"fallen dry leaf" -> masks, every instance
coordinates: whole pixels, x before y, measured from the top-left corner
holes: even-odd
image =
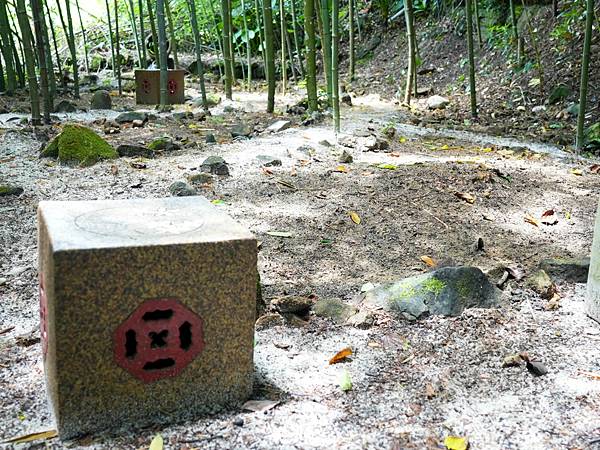
[[[338,165],[334,170],[334,172],[343,173],[348,173],[348,169],[343,165]]]
[[[561,296],[557,293],[555,291],[551,299],[544,305],[544,309],[547,310],[555,310],[559,308],[560,306],[560,302]]]
[[[158,433],[152,440],[150,445],[149,450],[163,450],[164,441],[163,440],[162,436]]]
[[[431,383],[427,383],[425,387],[425,394],[428,399],[430,399],[434,398],[437,394],[435,387]]]
[[[536,219],[530,215],[526,215],[524,218],[525,222],[526,222],[533,225],[537,227],[539,227],[539,223],[537,219]]]
[[[113,176],[115,176],[119,173],[119,169],[118,166],[114,165],[112,165],[111,168],[111,172]]]
[[[353,354],[352,350],[350,347],[346,347],[334,355],[329,361],[329,365],[336,364],[342,362],[347,358]]]
[[[583,175],[583,171],[580,169],[573,168],[575,169],[570,169],[570,173],[577,176],[581,176]]]
[[[524,362],[523,358],[522,358],[521,354],[514,354],[506,356],[503,360],[502,366],[503,368],[510,367],[515,367],[520,366],[522,362]]]
[[[553,209],[549,209],[544,212],[541,217],[542,217],[541,223],[547,225],[556,225],[558,222],[558,216]]]
[[[48,430],[40,432],[32,433],[16,437],[3,442],[6,444],[10,443],[17,444],[29,442],[36,440],[44,440],[53,438],[58,435],[57,431],[53,429],[54,430]]]
[[[421,261],[427,265],[429,267],[433,267],[437,266],[437,262],[433,259],[430,257],[426,255],[424,255],[420,257]]]
[[[361,219],[359,215],[355,211],[351,211],[350,210],[349,215],[352,221],[353,222],[358,225],[359,224],[361,223]]]
[[[468,193],[455,192],[455,196],[460,199],[465,201],[470,204],[473,204],[475,201],[475,197],[472,195]]]
[[[243,411],[244,410],[255,412],[262,412],[267,411],[273,408],[279,404],[279,401],[267,400],[248,400],[242,407]]]
[[[600,174],[600,164],[592,164],[594,165],[590,166],[590,172],[596,174]]]
[[[469,446],[468,439],[463,437],[449,436],[444,439],[444,444],[448,450],[467,450],[468,446]]]

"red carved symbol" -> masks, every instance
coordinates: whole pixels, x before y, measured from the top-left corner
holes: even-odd
[[[163,378],[176,376],[204,349],[203,334],[203,322],[201,318],[175,299],[154,299],[145,302],[135,310],[131,316],[117,328],[114,334],[114,354],[117,364],[145,383],[149,383]]]
[[[149,80],[147,79],[143,79],[141,83],[142,89],[145,94],[149,94],[151,90],[151,84]]]
[[[177,82],[174,80],[169,80],[168,83],[168,93],[172,95],[176,93],[177,89]]]
[[[43,355],[45,360],[47,352],[48,346],[48,334],[47,311],[47,296],[45,291],[44,278],[43,274],[40,272],[39,283],[40,312],[40,332]]]

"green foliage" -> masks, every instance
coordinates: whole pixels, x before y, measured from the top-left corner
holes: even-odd
[[[581,27],[581,23],[585,20],[585,5],[583,1],[579,0],[565,3],[566,9],[561,13],[560,13],[557,19],[555,27],[551,33],[551,37],[563,41],[572,40],[574,36]]]

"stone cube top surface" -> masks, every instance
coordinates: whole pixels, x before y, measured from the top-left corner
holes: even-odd
[[[196,243],[256,239],[249,231],[202,197],[194,196],[147,199],[74,201],[44,201],[39,203],[39,213],[47,229],[54,251],[85,250],[110,248],[167,245],[183,245]]]

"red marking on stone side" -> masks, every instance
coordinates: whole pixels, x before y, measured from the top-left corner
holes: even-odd
[[[45,289],[44,281],[44,277],[43,273],[40,273],[39,280],[39,288],[40,310],[40,332],[43,355],[44,360],[46,357],[48,346],[48,336],[47,297]]]
[[[171,95],[175,94],[177,91],[177,82],[174,80],[169,80],[168,83],[168,90]]]
[[[144,93],[149,94],[151,90],[151,84],[149,80],[147,79],[143,79],[142,84],[142,88],[144,92]]]
[[[116,329],[113,337],[115,362],[120,366],[145,383],[153,382],[164,378],[177,376],[204,348],[203,333],[203,321],[199,316],[175,299],[153,299],[143,303]],[[179,328],[186,322],[190,324],[191,340],[187,349],[182,348]],[[127,340],[126,333],[130,330],[134,331],[137,345],[135,355],[127,356],[126,344]],[[155,320],[144,320],[143,315],[158,310],[172,310],[172,317]],[[151,333],[160,333],[166,330],[168,333],[163,347],[152,348],[152,342]],[[144,365],[166,359],[173,359],[176,363],[169,367],[154,369],[144,369]]]

